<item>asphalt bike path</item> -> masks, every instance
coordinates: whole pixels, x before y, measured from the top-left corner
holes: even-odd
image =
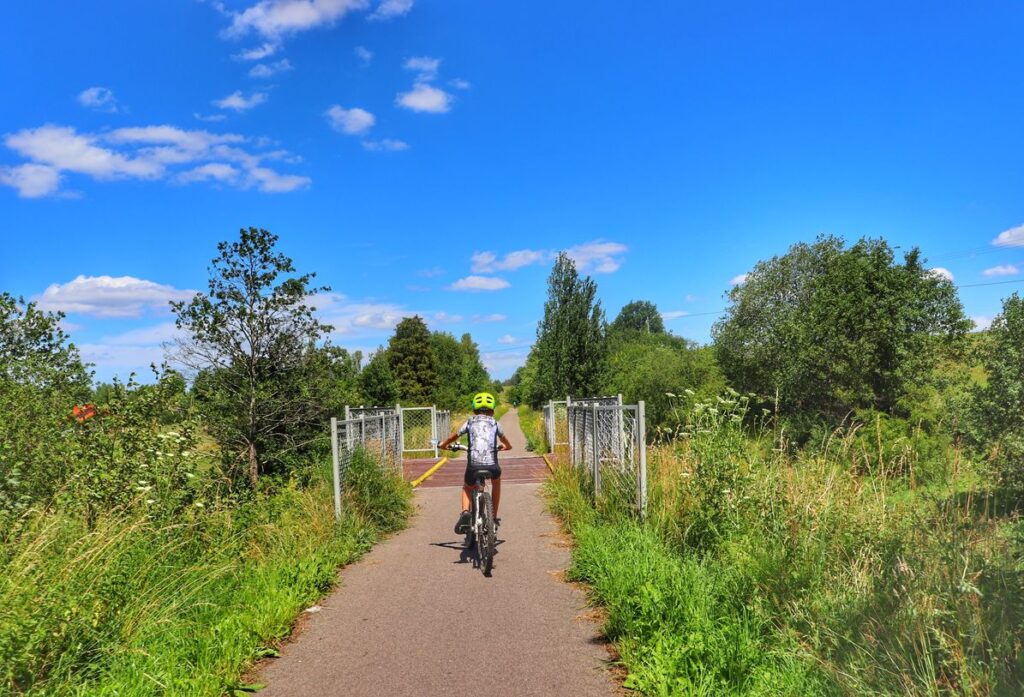
[[[463,549],[463,537],[452,532],[460,506],[458,486],[417,489],[415,500],[417,511],[410,527],[375,548],[359,562],[342,570],[339,588],[321,603],[319,611],[304,616],[297,637],[282,649],[281,656],[264,665],[257,680],[268,685],[260,694],[281,696],[316,695],[358,697],[421,695],[450,695],[454,697],[607,696],[618,694],[605,665],[609,657],[581,592],[559,579],[569,563],[569,552],[542,502],[539,483],[505,483],[502,492],[498,546],[492,578],[473,568],[474,552]],[[517,454],[528,455],[516,412],[509,412],[500,421],[514,448],[501,456],[503,470]],[[461,472],[465,463],[456,460],[444,466]]]

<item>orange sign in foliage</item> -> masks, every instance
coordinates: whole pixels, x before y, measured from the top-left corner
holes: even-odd
[[[94,404],[87,404],[82,406],[76,405],[73,406],[72,413],[73,418],[79,423],[83,423],[97,415],[97,410]]]

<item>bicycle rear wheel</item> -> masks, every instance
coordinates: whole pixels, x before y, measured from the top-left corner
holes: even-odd
[[[480,498],[482,527],[479,533],[478,550],[480,557],[482,571],[485,576],[489,576],[493,567],[493,560],[496,544],[495,523],[492,499],[489,493],[483,493]]]

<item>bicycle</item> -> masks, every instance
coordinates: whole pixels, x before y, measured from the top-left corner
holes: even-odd
[[[475,477],[475,485],[471,495],[470,524],[466,546],[469,550],[476,544],[482,572],[486,576],[491,576],[496,545],[496,522],[491,494],[487,487],[487,482],[491,477],[491,473],[487,471],[481,471]],[[468,447],[457,442],[448,447],[451,452],[468,451]]]

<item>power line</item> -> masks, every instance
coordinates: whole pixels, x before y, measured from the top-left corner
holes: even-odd
[[[955,286],[959,289],[962,288],[967,288],[987,286],[1020,283],[1024,283],[1024,279],[1011,280],[979,283],[971,284],[964,284]]]
[[[957,289],[989,286],[1011,284],[1017,284],[1024,283],[1024,279],[1016,279],[1012,280],[998,281],[969,284],[953,285]],[[692,317],[715,315],[720,315],[730,308],[722,308],[721,310],[708,312],[694,313],[683,315],[674,319],[684,319]]]

